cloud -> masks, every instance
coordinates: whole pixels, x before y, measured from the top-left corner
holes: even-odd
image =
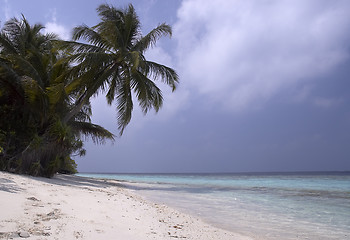
[[[209,96],[213,101],[231,110],[241,110],[264,103],[283,90],[316,78],[330,71],[350,57],[347,48],[349,46],[350,34],[348,27],[350,23],[350,1],[311,0],[305,1],[278,0],[264,1],[232,1],[220,0],[216,1],[184,0],[177,14],[178,20],[174,27],[174,36],[178,44],[177,53],[178,65],[183,81],[187,81],[202,94]]]
[[[328,98],[315,98],[313,101],[314,105],[315,105],[322,108],[328,108],[339,105],[342,101],[342,99]]]
[[[58,35],[61,39],[65,40],[69,40],[70,38],[70,30],[65,27],[65,26],[58,23],[57,24],[56,13],[56,9],[54,9],[50,11],[52,20],[46,23],[45,26],[44,33],[54,33]]]
[[[45,24],[45,27],[44,32],[47,33],[54,33],[58,35],[61,38],[65,40],[69,40],[70,38],[70,34],[69,30],[62,25],[58,24],[55,22],[49,22]]]

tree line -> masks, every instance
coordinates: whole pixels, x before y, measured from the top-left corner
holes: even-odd
[[[83,142],[88,136],[96,143],[103,143],[107,140],[114,140],[114,135],[104,128],[91,122],[92,111],[90,102],[92,98],[99,94],[104,94],[109,105],[115,104],[119,132],[120,136],[131,119],[133,107],[133,98],[137,99],[140,107],[145,114],[152,109],[158,112],[163,102],[163,96],[155,81],[159,80],[170,86],[174,92],[178,83],[178,75],[172,68],[147,60],[144,55],[145,51],[155,45],[158,39],[164,36],[171,36],[172,30],[168,24],[160,24],[146,35],[142,35],[140,22],[132,4],[123,9],[104,4],[96,8],[101,21],[97,25],[90,27],[84,24],[74,28],[71,41],[63,41],[54,33],[43,34],[43,25],[39,24],[31,25],[23,15],[20,19],[13,18],[4,23],[0,33],[0,170],[37,176],[51,177],[57,172],[76,173],[76,165],[73,156],[84,156]]]

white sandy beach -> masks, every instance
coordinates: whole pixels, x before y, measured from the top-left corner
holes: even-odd
[[[22,176],[0,172],[0,239],[26,238],[31,239],[105,239],[130,240],[153,239],[199,239],[203,240],[210,239],[216,240],[223,239],[247,240],[251,238],[216,228],[194,217],[165,206],[147,201],[127,189],[121,187],[117,181],[111,180],[101,180],[63,175],[58,175],[51,179]]]

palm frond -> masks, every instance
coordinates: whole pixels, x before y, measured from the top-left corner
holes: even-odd
[[[80,90],[82,82],[83,81],[82,78],[75,78],[65,86],[65,91],[67,95],[70,95],[72,93]]]
[[[117,9],[112,6],[105,4],[101,4],[97,9],[98,12],[101,19],[101,22],[94,27],[114,48],[116,50],[126,49],[130,49],[131,45],[129,40],[132,40],[133,32],[134,27],[136,23],[136,30],[140,29],[139,28],[139,22],[133,6],[130,3],[128,9]]]
[[[64,83],[60,83],[60,84],[53,85],[46,88],[47,95],[49,100],[49,103],[52,109],[56,104],[62,103],[66,97],[66,95]]]
[[[34,67],[33,67],[32,63],[27,60],[21,56],[19,55],[12,55],[8,58],[16,62],[16,68],[20,70],[24,75],[26,75],[31,78],[36,80],[39,84],[43,86],[44,85],[42,80],[36,68]]]
[[[141,37],[140,22],[138,17],[133,6],[130,4],[125,15],[124,22],[125,34],[123,34],[124,38],[124,42],[127,43],[126,47],[131,50],[140,37]]]
[[[1,57],[0,58],[0,64],[1,74],[4,80],[5,79],[10,79],[11,81],[15,81],[16,83],[20,83],[21,79],[21,77],[13,68],[11,62],[8,61],[8,60]]]
[[[82,26],[75,27],[73,30],[73,40],[81,40],[81,39],[85,40],[91,44],[96,46],[100,48],[107,49],[111,49],[111,47],[107,41],[101,37],[101,35],[92,29],[85,25],[80,25]]]
[[[107,66],[97,75],[94,86],[95,92],[99,91],[97,90],[102,90],[102,92],[105,92],[108,87],[108,83],[118,72],[118,68],[120,67],[116,64],[109,64],[111,65]]]
[[[128,124],[130,122],[133,108],[132,96],[130,87],[129,82],[130,84],[130,79],[128,73],[124,72],[123,71],[124,78],[127,79],[125,83],[121,84],[119,84],[117,92],[118,92],[116,99],[117,101],[117,111],[118,113],[117,118],[118,128],[120,132],[120,135],[122,135],[125,128]]]
[[[40,119],[40,124],[43,124],[45,120],[46,122],[46,117],[48,113],[49,105],[49,101],[45,92],[40,86],[37,81],[34,80],[28,77],[23,77],[22,82],[22,86],[24,90],[25,96],[29,105],[30,108],[33,113],[33,116],[38,117],[36,118]]]
[[[85,43],[78,42],[72,41],[53,41],[57,46],[59,49],[65,51],[65,55],[68,56],[70,56],[74,54],[89,52],[105,52],[105,49],[102,48],[97,46]]]
[[[154,82],[149,79],[144,75],[140,72],[137,72],[132,74],[133,78],[132,79],[132,83],[131,85],[135,92],[139,102],[139,104],[144,114],[145,114],[152,108],[154,108],[157,113],[161,107],[163,103],[163,98],[161,90],[154,84]]]
[[[80,64],[74,67],[78,67],[77,66],[87,69],[99,66],[105,67],[110,65],[110,63],[114,60],[111,55],[106,54],[102,52],[82,52],[84,53],[80,53],[72,55],[68,57],[67,58],[68,61],[74,63],[72,62],[77,62]]]
[[[124,15],[124,11],[119,9],[114,8],[114,7],[107,4],[102,4],[96,9],[98,13],[98,14],[103,22],[114,21],[120,21],[123,19]]]
[[[140,64],[140,60],[141,61],[143,60],[143,56],[140,55],[140,52],[136,51],[132,51],[132,53],[131,51],[129,55],[130,57],[131,69],[132,72],[136,72],[138,69]]]
[[[18,54],[17,50],[13,44],[12,43],[10,38],[9,40],[9,35],[2,31],[0,34],[0,49],[3,54]]]
[[[156,80],[160,77],[161,81],[168,85],[172,88],[172,91],[175,91],[177,86],[179,82],[179,78],[175,70],[169,67],[150,61],[148,61],[144,62],[145,66],[143,67],[145,68],[140,71],[145,71],[146,75]]]
[[[111,105],[114,100],[115,100],[115,96],[118,90],[117,88],[118,84],[120,84],[119,74],[116,70],[111,76],[111,78],[109,82],[109,87],[108,91],[106,95],[106,99],[108,104]]]
[[[24,100],[24,93],[21,84],[21,76],[18,75],[9,64],[11,64],[4,59],[0,58],[0,87],[1,91],[5,93],[6,91],[6,95],[10,97],[11,99],[9,100],[14,101],[18,100],[21,102],[25,101]]]
[[[90,137],[93,141],[95,143],[104,143],[106,139],[114,141],[114,135],[110,132],[104,128],[98,125],[87,122],[73,121],[74,122],[70,122],[70,125],[74,131],[87,137]]]
[[[155,46],[156,43],[161,37],[166,36],[172,36],[172,31],[171,26],[168,25],[164,23],[162,24],[161,24],[152,30],[145,36],[140,39],[135,45],[132,49],[133,50],[142,52],[142,53],[149,48]]]

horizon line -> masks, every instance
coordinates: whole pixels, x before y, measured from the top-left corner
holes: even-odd
[[[331,174],[329,173],[338,174],[350,174],[350,170],[343,170],[339,171],[335,170],[331,171],[306,171],[303,170],[299,171],[251,171],[229,172],[86,172],[78,172],[75,174],[129,174],[158,174],[162,175],[169,174],[178,175],[182,174],[187,175],[199,175],[204,174],[208,175],[213,174],[213,175],[218,174],[271,174]]]

